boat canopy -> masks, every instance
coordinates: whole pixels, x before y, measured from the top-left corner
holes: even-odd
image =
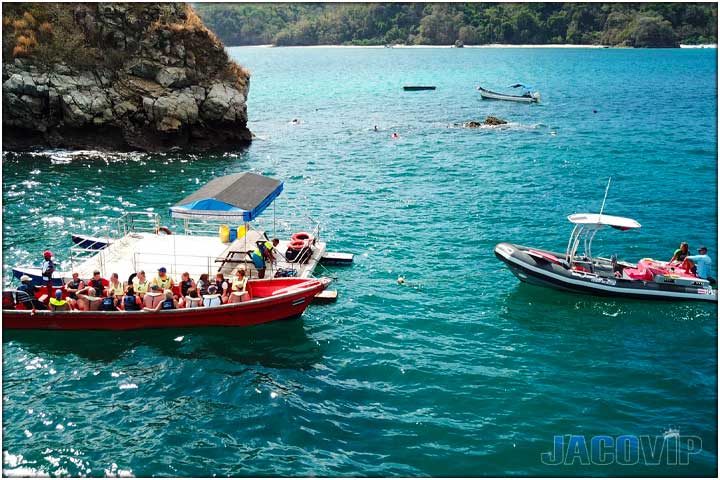
[[[192,194],[182,200],[170,208],[170,213],[173,218],[217,221],[240,222],[249,222],[258,217],[274,200],[283,191],[283,183],[279,180],[252,173],[247,172],[216,178]]]
[[[642,227],[639,223],[633,219],[601,214],[577,213],[567,217],[570,222],[574,224],[592,227],[598,229],[604,226],[609,226],[621,230],[627,230]]]

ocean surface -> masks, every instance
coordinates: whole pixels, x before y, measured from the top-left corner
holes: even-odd
[[[717,50],[403,49],[253,48],[229,48],[231,56],[253,71],[248,108],[255,141],[245,152],[207,155],[41,151],[23,154],[3,153],[3,281],[8,286],[13,264],[39,264],[43,249],[52,249],[63,268],[69,268],[70,232],[93,233],[126,210],[153,210],[167,216],[167,207],[215,176],[248,170],[285,180],[285,191],[277,202],[278,228],[282,234],[308,229],[307,215],[321,222],[331,251],[355,253],[354,266],[317,272],[336,277],[337,304],[310,307],[301,319],[250,328],[124,332],[3,332],[3,474],[66,476],[577,476],[715,476],[717,472],[717,305],[616,300],[562,293],[522,284],[493,256],[493,246],[501,240],[563,251],[571,230],[567,214],[599,211],[608,178],[613,177],[604,213],[635,218],[644,227],[638,231],[606,231],[597,236],[593,253],[634,261],[646,257],[668,260],[681,241],[708,246],[717,279]],[[616,458],[607,465],[582,465],[579,452],[572,465],[545,465],[541,458],[558,435],[582,435],[590,449],[592,435],[660,438],[660,444],[689,461],[684,465],[623,464]],[[475,85],[500,90],[515,82],[529,83],[543,95],[540,106],[481,100]],[[466,129],[453,124],[492,115],[511,122],[505,127]],[[402,85],[436,84],[435,92],[403,92]]]

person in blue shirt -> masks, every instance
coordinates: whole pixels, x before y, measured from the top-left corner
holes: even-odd
[[[698,255],[691,255],[687,256],[683,263],[686,269],[693,272],[695,274],[700,278],[711,280],[710,276],[712,265],[712,260],[707,254],[707,249],[704,245],[698,248]]]

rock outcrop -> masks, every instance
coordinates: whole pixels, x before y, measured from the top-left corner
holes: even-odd
[[[483,122],[471,121],[465,122],[461,124],[456,124],[457,126],[461,126],[467,128],[477,128],[485,126],[493,126],[504,125],[508,123],[507,121],[498,118],[493,116],[488,116]]]
[[[26,13],[16,21],[5,13],[3,33],[3,150],[19,150],[41,146],[76,148],[134,149],[160,151],[178,147],[183,150],[236,149],[247,145],[252,138],[247,126],[246,102],[249,85],[249,73],[230,60],[223,46],[187,5],[181,3],[95,4],[49,4],[48,21],[41,24],[37,17],[47,14],[45,7],[37,7],[41,13]],[[67,13],[65,28],[77,27],[79,47],[62,57],[63,38],[51,38],[53,21]],[[15,40],[17,44],[8,56]]]

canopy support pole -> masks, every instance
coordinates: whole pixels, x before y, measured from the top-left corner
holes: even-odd
[[[609,190],[611,179],[611,177],[609,177],[605,192],[600,211],[598,218],[599,221],[603,212]]]

